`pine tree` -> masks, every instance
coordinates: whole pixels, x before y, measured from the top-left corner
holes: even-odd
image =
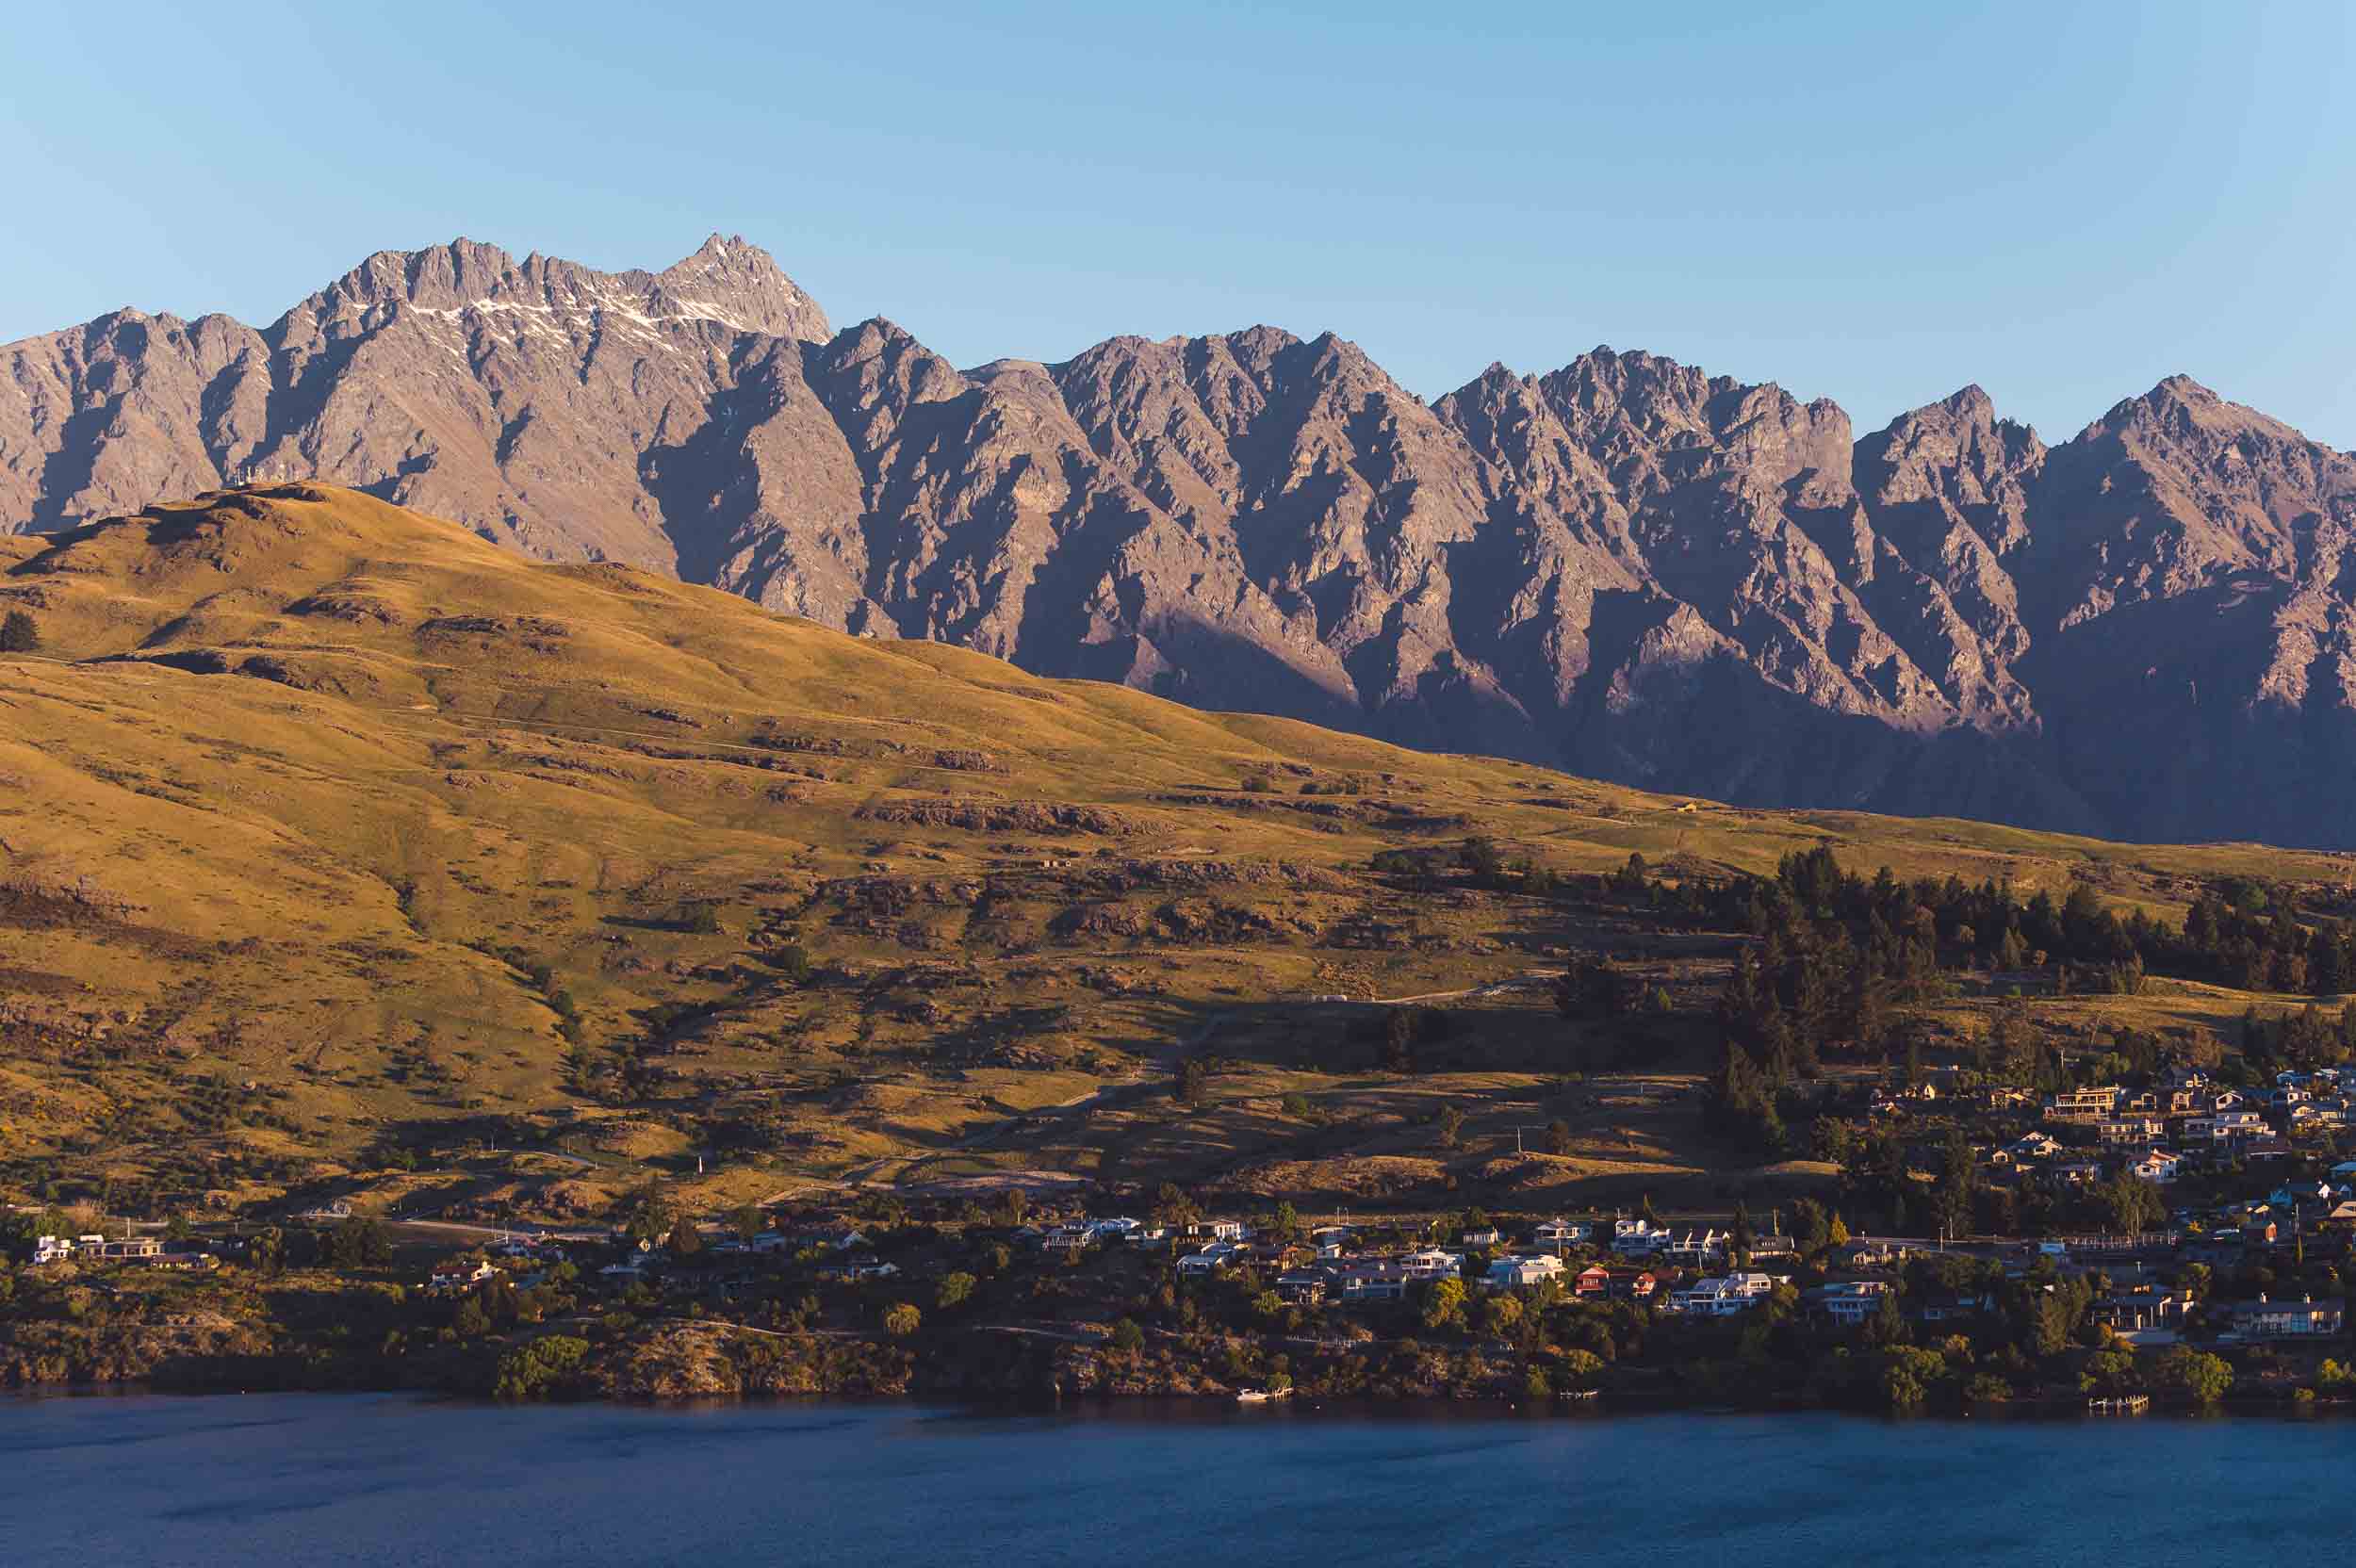
[[[22,609],[11,609],[0,623],[0,653],[28,653],[38,651],[41,642],[37,625],[29,613]]]

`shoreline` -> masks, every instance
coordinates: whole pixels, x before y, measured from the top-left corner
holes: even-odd
[[[2157,1418],[2174,1423],[2246,1420],[2311,1421],[2356,1415],[2356,1400],[2226,1399],[2207,1405],[2153,1400],[2147,1410],[2127,1413],[2097,1411],[2070,1399],[1988,1401],[1971,1410],[1881,1413],[1830,1406],[1701,1403],[1632,1394],[1584,1400],[1508,1401],[1490,1397],[1381,1396],[1291,1398],[1266,1404],[1240,1404],[1231,1396],[1088,1392],[1048,1399],[1008,1394],[991,1397],[914,1392],[888,1394],[744,1392],[639,1397],[601,1395],[514,1401],[455,1391],[402,1386],[335,1388],[203,1388],[129,1380],[117,1382],[57,1382],[0,1388],[0,1405],[108,1399],[230,1400],[270,1396],[325,1399],[394,1398],[442,1408],[498,1412],[563,1407],[671,1413],[808,1408],[921,1411],[975,1418],[1147,1419],[1176,1425],[1377,1417],[1434,1424],[1461,1421],[1632,1421],[1669,1416],[1786,1419],[1825,1417],[1895,1425],[2131,1424]]]

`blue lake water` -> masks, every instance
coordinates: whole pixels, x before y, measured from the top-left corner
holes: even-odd
[[[1139,1408],[1062,1416],[984,1415],[906,1406],[771,1405],[665,1410],[606,1406],[507,1409],[376,1396],[130,1396],[0,1400],[0,1560],[12,1564],[1046,1564],[1558,1563],[1606,1551],[1652,1565],[2004,1564],[2319,1562],[2343,1557],[2356,1531],[2356,1422],[2263,1419],[1884,1423],[1834,1415],[1581,1417]]]

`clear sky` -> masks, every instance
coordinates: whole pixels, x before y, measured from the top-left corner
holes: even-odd
[[[75,322],[123,304],[266,321],[372,251],[472,237],[611,268],[668,265],[716,229],[768,248],[840,324],[887,314],[956,362],[1064,357],[1109,335],[1214,332],[1259,322],[1353,337],[1415,393],[1437,397],[1497,360],[1540,371],[1603,342],[1841,400],[1864,430],[1972,381],[2053,439],[2179,370],[2341,447],[2356,447],[2356,8],[2347,0],[1809,4],[1341,0],[1341,4],[773,4],[699,19],[669,5],[80,4],[23,6],[0,33],[0,124],[15,194],[0,234],[0,341]]]

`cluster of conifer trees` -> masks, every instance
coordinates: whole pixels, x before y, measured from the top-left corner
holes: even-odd
[[[1814,1074],[1828,1054],[1888,1054],[1896,1007],[1943,995],[1953,968],[2050,975],[2052,985],[2134,993],[2151,973],[2213,981],[2242,988],[2332,993],[2356,988],[2356,927],[2341,915],[2303,921],[2288,899],[2255,883],[2230,880],[2205,891],[2192,906],[2182,932],[2137,910],[2121,918],[2081,883],[2058,903],[2042,890],[2022,901],[2007,884],[1929,878],[1901,882],[1886,866],[1871,880],[1842,868],[1830,847],[1785,856],[1775,876],[1649,885],[1656,907],[1696,923],[1745,929],[1760,939],[1739,959],[1718,1004],[1726,1047],[1710,1103],[1718,1130],[1771,1152],[1786,1142],[1777,1098],[1792,1082]],[[2356,1006],[2332,1015],[2313,1007],[2245,1018],[2242,1045],[2252,1065],[2322,1066],[2356,1054]],[[2017,1012],[2004,1014],[1984,1048],[1986,1069],[2006,1081],[2048,1092],[2063,1086],[2060,1060]]]

